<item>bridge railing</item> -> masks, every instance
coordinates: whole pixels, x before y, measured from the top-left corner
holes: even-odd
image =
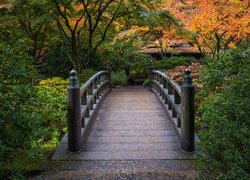
[[[150,71],[150,89],[157,97],[160,101],[164,107],[172,123],[178,138],[181,145],[181,150],[187,152],[193,152],[195,149],[195,144],[194,139],[195,141],[194,124],[194,86],[192,83],[191,70],[186,69],[184,73],[184,81],[181,87],[177,83],[170,79],[170,77],[161,71],[153,70],[153,66],[151,66]]]
[[[76,71],[72,70],[70,73],[70,77],[68,91],[68,150],[72,152],[77,152],[81,150],[82,138],[82,133],[83,128],[90,125],[92,120],[95,115],[97,110],[100,105],[103,98],[111,89],[110,83],[111,83],[110,77],[110,73],[107,71],[101,71],[92,76],[89,80],[82,85],[82,87],[79,87],[78,82]]]

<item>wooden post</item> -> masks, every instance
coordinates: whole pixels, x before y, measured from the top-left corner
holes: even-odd
[[[154,69],[153,60],[151,60],[150,63],[149,76],[149,90],[151,90],[152,92],[153,88],[153,83],[152,82],[154,78],[152,77],[154,76],[153,73]]]
[[[77,152],[81,150],[81,122],[80,95],[80,89],[78,85],[78,79],[76,75],[76,71],[74,70],[73,69],[70,73],[70,77],[68,91],[68,104],[67,108],[68,114],[68,150],[72,152]]]
[[[195,94],[195,90],[194,86],[192,82],[191,71],[190,69],[186,69],[184,73],[184,82],[182,86],[182,99],[181,97],[182,103],[182,114],[181,133],[181,150],[185,152],[194,152],[195,148],[195,144],[194,127],[195,113],[194,108]]]

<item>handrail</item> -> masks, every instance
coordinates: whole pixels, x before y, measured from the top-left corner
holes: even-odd
[[[151,65],[150,70],[150,89],[157,97],[163,106],[167,113],[171,121],[181,145],[181,150],[185,152],[192,152],[195,150],[194,137],[195,139],[194,130],[194,87],[192,83],[191,70],[187,69],[185,70],[184,81],[182,87],[172,80],[171,80],[169,76],[162,72],[153,69],[153,65]]]
[[[92,120],[96,114],[96,112],[102,101],[105,95],[109,93],[111,89],[111,82],[110,73],[107,71],[100,71],[94,75],[88,80],[79,88],[78,83],[78,79],[74,70],[70,71],[70,79],[68,91],[68,150],[72,152],[77,152],[81,150],[82,137],[87,133],[86,131],[87,127],[91,125]]]

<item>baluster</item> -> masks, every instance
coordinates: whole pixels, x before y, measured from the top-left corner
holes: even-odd
[[[163,87],[164,89],[167,88],[167,81],[164,77],[163,82]]]
[[[181,126],[181,120],[179,116],[178,115],[177,122],[177,127],[180,128]]]
[[[163,84],[163,78],[160,74],[159,76],[159,83],[160,85]]]
[[[98,100],[100,96],[100,93],[101,89],[98,89],[96,96],[97,101]]]
[[[100,77],[99,81],[100,79],[100,84],[102,84],[103,80],[102,79],[103,75],[101,73]]]
[[[184,82],[182,86],[182,99],[181,97],[182,103],[182,115],[181,134],[181,149],[186,152],[192,152],[195,150],[194,135],[194,121],[195,117],[194,104],[195,96],[194,94],[195,90],[194,86],[192,82],[191,71],[190,69],[186,69],[184,73]]]
[[[173,88],[171,84],[169,82],[168,84],[168,94],[173,94]]]
[[[88,107],[85,113],[85,117],[89,117],[90,116],[89,109]]]
[[[97,89],[97,83],[98,85],[97,80],[98,79],[95,79],[93,85],[94,85],[93,89]]]
[[[177,117],[177,113],[175,109],[176,108],[173,108],[172,113],[172,117],[175,118]]]
[[[88,93],[89,95],[93,95],[93,82],[91,82],[90,86],[88,88]]]
[[[164,103],[167,104],[168,104],[168,99],[166,94],[165,96]]]
[[[99,86],[100,82],[100,76],[98,76],[97,79],[97,88]]]
[[[87,90],[85,90],[81,98],[81,104],[83,105],[87,105]]]
[[[178,94],[176,90],[174,90],[174,100],[175,104],[180,104],[181,103],[181,99],[179,94]]]
[[[103,85],[100,90],[100,96],[102,96],[103,92]]]
[[[170,101],[168,101],[168,109],[171,110],[172,110],[172,105]]]
[[[90,110],[93,110],[93,100],[90,104]]]

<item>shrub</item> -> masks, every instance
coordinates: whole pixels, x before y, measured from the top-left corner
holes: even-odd
[[[149,79],[146,79],[143,83],[144,88],[145,87],[148,87],[149,85]]]
[[[27,49],[23,45],[22,39],[12,46],[4,43],[0,43],[0,96],[0,101],[1,105],[0,110],[0,175],[2,179],[9,178],[17,175],[21,175],[20,172],[24,169],[20,162],[31,159],[42,158],[40,148],[40,140],[43,139],[46,134],[46,130],[41,121],[41,115],[33,110],[39,107],[37,99],[37,89],[32,84],[32,79],[36,76],[36,72],[32,64],[33,59],[27,54]]]
[[[199,134],[201,141],[201,147],[204,154],[201,157],[198,162],[201,175],[212,179],[216,177],[219,179],[235,179],[239,178],[244,179],[248,179],[250,175],[249,173],[250,161],[250,130],[249,132],[250,123],[249,119],[250,115],[250,76],[249,69],[250,61],[249,59],[250,51],[249,47],[246,49],[233,50],[223,53],[218,61],[209,62],[206,68],[204,69],[203,80],[205,82],[203,92],[203,101],[200,109],[199,110],[202,115],[199,123],[202,128]]]
[[[124,74],[126,73],[120,72],[115,72],[117,73],[112,73],[111,77],[112,81],[112,83],[111,81],[113,87],[116,86],[123,86],[123,87],[127,85],[128,79],[126,75]]]
[[[68,80],[65,80],[59,77],[53,77],[52,79],[42,80],[37,87],[38,89],[38,96],[40,108],[36,111],[42,116],[42,120],[43,126],[47,128],[48,133],[44,140],[45,141],[52,141],[55,147],[56,146],[62,136],[66,131],[67,124],[66,122],[67,104],[66,99],[67,101],[66,95],[68,83]]]
[[[6,43],[0,43],[0,75],[0,100],[1,104],[0,109],[0,177],[3,179],[10,179],[14,178],[18,179],[22,179],[23,172],[32,168],[30,164],[35,161],[41,164],[45,159],[43,149],[44,145],[51,143],[54,148],[61,136],[66,130],[66,87],[68,82],[60,78],[54,78],[41,81],[36,87],[33,83],[37,77],[37,73],[33,65],[33,59],[26,53],[28,52],[26,48],[21,45],[26,44],[22,42],[16,42],[16,44],[11,46]]]
[[[159,70],[163,70],[163,71],[175,68],[176,66],[183,65],[187,65],[191,64],[191,62],[195,61],[195,58],[191,57],[174,56],[170,56],[172,57],[163,57],[162,60],[155,61],[154,64],[155,69]]]

